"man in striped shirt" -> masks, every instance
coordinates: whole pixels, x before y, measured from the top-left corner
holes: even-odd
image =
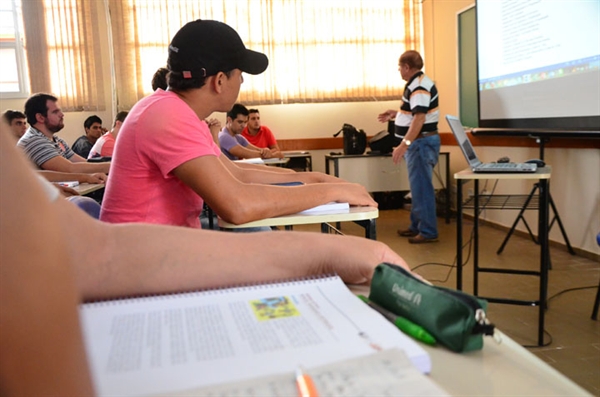
[[[18,145],[39,169],[71,173],[108,173],[111,163],[87,163],[85,159],[75,153],[63,139],[55,136],[64,126],[64,115],[58,104],[58,98],[48,94],[39,93],[31,96],[25,103],[25,114],[30,127],[20,139]]]
[[[393,160],[396,165],[404,158],[406,159],[412,202],[410,221],[410,226],[406,229],[397,231],[400,236],[409,237],[409,243],[416,244],[434,242],[438,241],[435,193],[432,180],[434,167],[438,161],[440,146],[440,140],[437,128],[439,117],[438,94],[437,89],[433,81],[422,72],[423,64],[422,58],[417,51],[409,50],[400,56],[398,69],[403,80],[407,82],[403,95],[400,110],[388,110],[377,117],[381,123],[395,119],[395,134],[398,138],[402,138],[401,144],[396,147],[393,152]]]

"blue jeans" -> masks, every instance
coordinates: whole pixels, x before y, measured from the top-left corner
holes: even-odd
[[[404,157],[407,164],[408,174],[412,200],[412,207],[410,216],[411,224],[409,229],[420,234],[426,238],[438,238],[435,192],[433,185],[433,169],[438,161],[440,146],[440,138],[438,134],[423,137],[414,141],[405,153]]]

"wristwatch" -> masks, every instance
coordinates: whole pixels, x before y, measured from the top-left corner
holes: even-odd
[[[413,142],[407,139],[403,139],[403,141],[406,145],[408,148],[411,144]]]

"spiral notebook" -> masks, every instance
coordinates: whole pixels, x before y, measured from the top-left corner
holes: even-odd
[[[431,369],[430,358],[424,349],[352,294],[337,275],[316,278],[196,292],[84,304],[80,306],[82,328],[94,384],[98,395],[137,396],[172,393],[219,384],[237,382],[259,377],[291,373],[300,365],[307,369],[364,356],[385,349],[400,348],[420,371],[426,373]]]

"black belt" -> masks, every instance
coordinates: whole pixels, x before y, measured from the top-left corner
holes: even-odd
[[[420,138],[429,136],[438,135],[438,131],[437,130],[435,131],[426,131],[419,134],[415,140],[420,139]],[[394,136],[400,139],[404,139],[404,136],[394,134]]]
[[[425,131],[419,134],[419,135],[416,139],[422,138],[423,137],[437,135],[438,133],[437,129],[436,131]]]

